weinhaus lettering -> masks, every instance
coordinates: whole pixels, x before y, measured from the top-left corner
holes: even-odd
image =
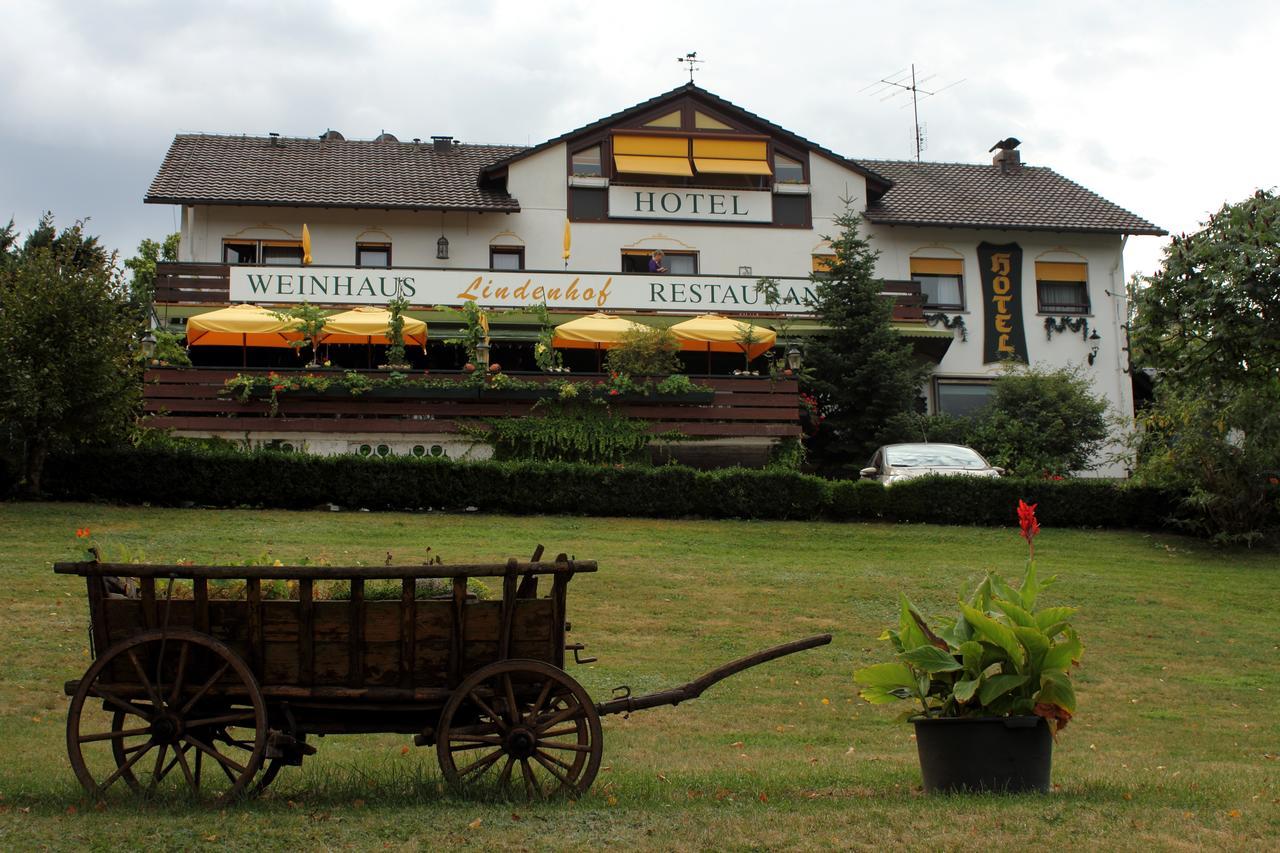
[[[411,299],[417,292],[412,276],[323,275],[279,273],[250,273],[246,274],[252,296],[265,298],[298,296],[310,299],[366,297],[390,300],[399,297]]]

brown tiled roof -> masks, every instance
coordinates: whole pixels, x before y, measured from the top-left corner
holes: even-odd
[[[521,146],[456,144],[446,153],[436,153],[431,143],[283,138],[275,145],[269,137],[185,134],[176,136],[144,200],[150,203],[185,203],[489,211],[518,212],[519,202],[504,192],[481,186],[478,179],[481,168],[522,150]]]
[[[867,206],[866,219],[879,224],[1132,234],[1161,236],[1168,232],[1047,168],[1024,165],[1008,173],[993,165],[864,160],[859,163],[894,182],[889,190]]]

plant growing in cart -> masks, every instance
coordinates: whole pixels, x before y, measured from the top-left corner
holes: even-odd
[[[289,341],[290,346],[299,350],[304,347],[309,347],[311,357],[306,368],[319,368],[317,353],[317,341],[327,322],[327,315],[320,309],[305,301],[280,312],[274,312],[281,320],[292,321],[296,324],[293,330],[301,334],[301,339]]]
[[[940,618],[931,625],[905,596],[901,596],[898,625],[881,636],[893,646],[895,660],[857,670],[853,675],[863,698],[874,705],[909,700],[920,706],[906,713],[917,725],[917,739],[927,790],[974,788],[1047,789],[1049,736],[1065,727],[1077,709],[1070,671],[1080,660],[1084,648],[1070,621],[1076,609],[1065,606],[1041,606],[1040,594],[1055,581],[1037,577],[1033,542],[1040,529],[1033,506],[1020,501],[1018,511],[1021,534],[1028,544],[1029,555],[1021,583],[1016,587],[994,572],[988,573],[967,601],[959,601],[959,615]],[[1000,779],[973,766],[938,771],[938,730],[928,723],[947,720],[1004,721],[1003,729],[1042,732],[1036,745],[1044,751],[1042,774],[1020,773]],[[961,749],[956,762],[973,764],[972,752]],[[966,729],[962,738],[972,747],[975,729]]]

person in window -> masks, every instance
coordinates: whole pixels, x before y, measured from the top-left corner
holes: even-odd
[[[663,264],[664,254],[661,250],[655,250],[651,255],[648,264],[648,268],[651,273],[664,273],[668,272],[668,268]]]

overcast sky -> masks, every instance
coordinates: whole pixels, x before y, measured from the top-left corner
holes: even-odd
[[[1264,2],[952,2],[948,3],[676,2],[319,2],[0,2],[0,221],[12,216],[25,232],[47,208],[64,224],[85,216],[107,245],[130,254],[141,238],[178,230],[175,208],[141,202],[175,132],[315,135],[332,126],[351,138],[371,138],[384,129],[404,139],[448,133],[466,142],[536,143],[675,87],[689,79],[676,58],[694,49],[704,61],[695,80],[702,87],[851,158],[910,158],[912,153],[911,107],[873,97],[863,87],[915,63],[927,89],[964,81],[919,104],[931,161],[989,162],[991,143],[1010,134],[1021,139],[1024,162],[1050,167],[1174,233],[1193,228],[1222,203],[1280,184],[1280,113],[1273,101],[1280,30],[1280,5]],[[1127,271],[1150,271],[1158,264],[1163,238],[1135,237],[1126,252]]]

